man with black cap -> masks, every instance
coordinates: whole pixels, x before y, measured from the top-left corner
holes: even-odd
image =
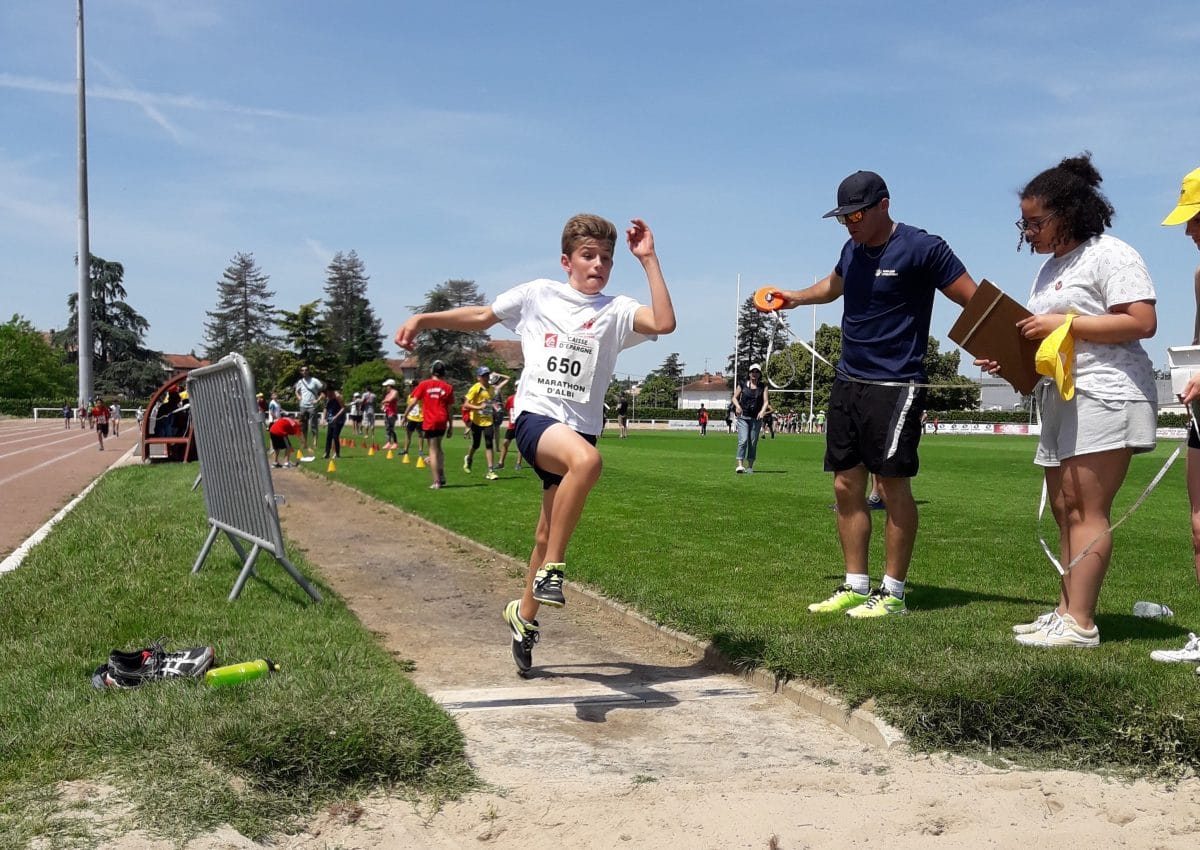
[[[976,283],[943,239],[918,228],[894,221],[890,216],[890,194],[884,179],[872,171],[859,171],[842,180],[837,193],[837,207],[825,214],[847,228],[849,237],[831,274],[807,289],[781,292],[784,308],[843,300],[842,351],[829,401],[824,469],[834,473],[838,531],[845,563],[846,579],[828,599],[808,606],[811,613],[844,613],[856,619],[906,613],[905,584],[919,521],[910,485],[919,468],[918,447],[927,392],[924,366],[934,298],[938,291],[963,306],[976,291]],[[885,577],[876,589],[870,589],[868,563],[871,522],[865,494],[869,473],[877,474],[887,512]]]

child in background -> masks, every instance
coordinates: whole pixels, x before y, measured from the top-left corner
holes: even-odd
[[[422,412],[422,437],[428,443],[429,461],[428,465],[432,478],[431,490],[445,487],[443,437],[451,437],[452,423],[449,412],[453,402],[453,387],[444,380],[445,364],[440,360],[435,360],[431,365],[431,377],[417,385],[408,399],[405,417],[410,417],[415,409],[420,408]]]

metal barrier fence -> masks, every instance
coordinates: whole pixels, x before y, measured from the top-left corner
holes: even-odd
[[[229,354],[216,364],[192,370],[186,378],[210,531],[191,573],[198,573],[219,532],[225,533],[243,564],[229,597],[230,601],[237,599],[261,551],[270,553],[314,601],[321,602],[321,596],[286,557],[275,495],[263,439],[262,419],[257,406],[253,379],[246,361],[239,354]],[[253,545],[248,555],[238,542],[239,538]]]

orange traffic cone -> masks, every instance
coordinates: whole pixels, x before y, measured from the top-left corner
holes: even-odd
[[[387,461],[388,460],[392,460],[394,456],[393,454],[393,450],[392,449],[388,449],[386,456]]]
[[[335,461],[331,459],[328,464],[327,469],[327,473],[332,473],[336,472],[336,466]]]
[[[425,458],[419,455],[416,464],[416,468],[421,469],[426,468]]]

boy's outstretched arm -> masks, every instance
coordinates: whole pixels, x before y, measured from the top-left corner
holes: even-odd
[[[410,351],[414,346],[416,338],[422,330],[431,329],[462,331],[476,331],[485,330],[498,323],[499,319],[488,305],[476,306],[472,305],[431,313],[417,314],[409,318],[396,332],[394,342],[400,347]]]
[[[676,318],[671,299],[656,254],[652,232],[642,219],[632,219],[630,228],[626,231],[627,243],[631,251],[643,266],[650,287],[651,303],[638,309],[634,317],[634,330],[640,334],[654,335],[669,334],[676,329]]]

